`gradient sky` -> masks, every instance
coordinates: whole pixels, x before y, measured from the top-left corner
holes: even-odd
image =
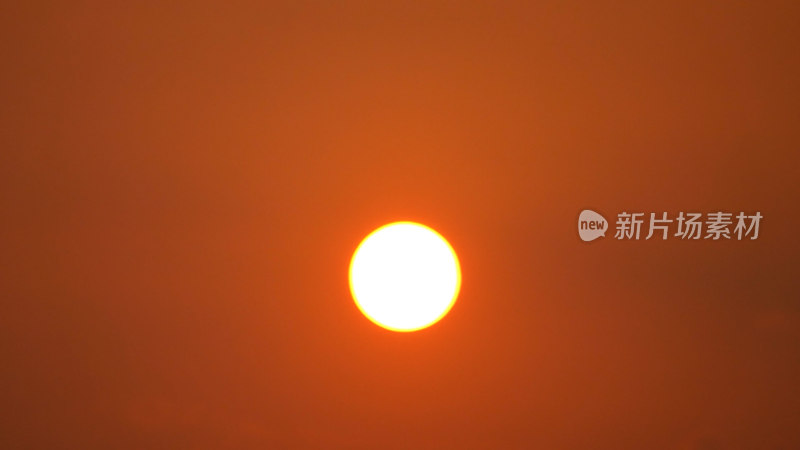
[[[60,449],[380,448],[451,449],[773,449],[800,448],[800,187],[800,5],[796,2],[329,2],[97,2],[16,2],[0,13],[0,264],[1,448]],[[459,254],[463,271],[462,295],[449,315],[429,329],[405,335],[378,328],[359,313],[348,292],[347,269],[353,249],[373,228],[397,220],[419,220],[443,234]],[[758,241],[579,241],[575,221],[585,207],[612,217],[621,211],[760,211],[764,217]]]

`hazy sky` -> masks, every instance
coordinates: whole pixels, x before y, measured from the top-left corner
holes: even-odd
[[[0,307],[1,447],[64,449],[376,448],[445,449],[772,449],[800,447],[800,212],[800,88],[800,5],[796,2],[284,2],[19,2],[5,6],[0,17]],[[347,267],[354,248],[371,230],[394,220],[416,220],[437,229],[456,249],[464,272],[460,298],[449,315],[431,328],[407,335],[378,328],[359,313],[348,292]],[[613,217],[619,212],[762,212],[760,237],[753,241],[613,240],[579,241],[575,220],[585,207]]]

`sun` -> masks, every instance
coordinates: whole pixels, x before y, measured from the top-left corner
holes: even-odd
[[[424,225],[412,222],[396,222],[382,226],[371,233],[362,241],[353,254],[349,270],[350,289],[356,304],[363,314],[378,326],[394,331],[405,332],[418,330],[434,324],[447,314],[456,301],[461,286],[461,272],[457,255],[449,243],[439,233]]]

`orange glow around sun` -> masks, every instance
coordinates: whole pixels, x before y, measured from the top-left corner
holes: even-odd
[[[412,222],[395,222],[379,228],[367,236],[357,248],[352,258],[349,273],[350,289],[356,304],[363,314],[373,322],[389,330],[407,332],[425,328],[437,322],[449,312],[456,300],[460,289],[461,279],[460,266],[455,251],[441,235],[427,226]]]

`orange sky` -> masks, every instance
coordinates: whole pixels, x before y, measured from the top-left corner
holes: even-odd
[[[800,289],[799,272],[800,10],[797,2],[607,2],[417,2],[181,2],[17,2],[0,14],[0,189],[1,383],[3,388],[0,448],[316,448],[771,449],[800,447]],[[440,231],[458,252],[463,272],[462,294],[450,314],[431,328],[407,335],[382,330],[360,315],[348,292],[347,267],[356,244],[377,226],[397,220],[419,221]],[[616,241],[608,237],[588,244],[577,239],[576,217],[586,207],[613,217],[619,211],[760,211],[764,218],[756,241]]]

